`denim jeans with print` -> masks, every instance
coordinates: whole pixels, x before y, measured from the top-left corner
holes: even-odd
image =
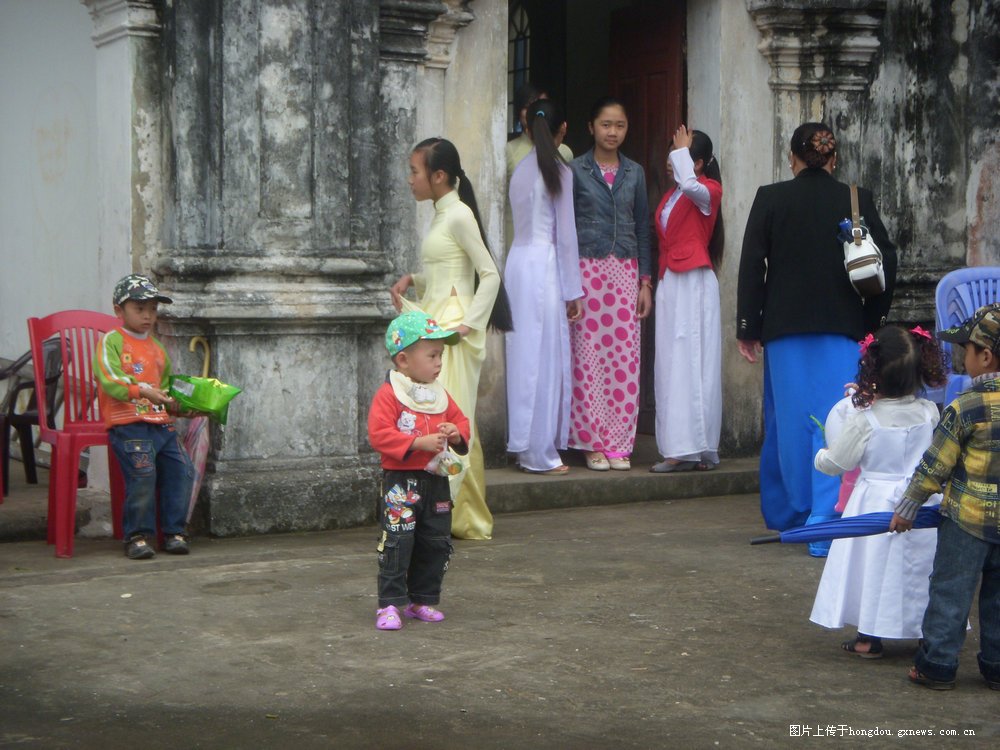
[[[154,536],[156,529],[158,491],[160,527],[164,535],[183,534],[185,529],[193,479],[193,468],[190,460],[180,444],[173,425],[137,422],[114,427],[109,430],[109,441],[118,459],[125,481],[126,491],[123,522],[124,537],[126,541],[137,535]]]
[[[958,657],[966,635],[967,621],[976,589],[979,583],[980,652],[978,656],[980,672],[989,681],[1000,682],[1000,544],[987,542],[969,534],[950,518],[944,518],[939,526],[937,547],[930,582],[930,597],[922,624],[923,640],[914,661],[918,670],[931,679],[942,681],[954,681],[958,666]]]
[[[443,579],[451,553],[451,515],[452,505],[448,479],[421,471],[400,471],[384,470],[383,493],[380,505],[381,527],[378,555],[379,562],[378,591],[379,609],[391,605],[404,607],[407,603],[434,605],[439,602]]]

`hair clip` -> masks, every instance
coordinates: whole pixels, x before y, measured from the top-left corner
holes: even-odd
[[[538,110],[535,112],[535,116],[538,116],[545,117],[545,112],[542,110]]]
[[[872,333],[868,333],[864,339],[859,342],[859,347],[861,355],[863,356],[867,355],[869,347],[876,341]]]
[[[916,336],[922,337],[929,340],[934,340],[931,334],[920,326],[918,325],[910,329],[910,333]]]

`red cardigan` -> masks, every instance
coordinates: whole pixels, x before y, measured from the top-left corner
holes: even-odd
[[[429,414],[409,409],[397,400],[391,384],[386,382],[378,390],[373,400],[368,418],[369,441],[373,449],[381,454],[382,469],[393,470],[422,470],[435,455],[431,452],[412,449],[412,443],[418,436],[436,433],[440,422],[451,422],[457,427],[463,439],[463,445],[452,447],[459,453],[465,454],[470,436],[470,423],[449,394],[445,413]]]
[[[690,199],[683,195],[678,199],[669,216],[666,230],[661,226],[660,215],[676,187],[665,194],[654,214],[654,221],[659,241],[659,271],[661,279],[666,268],[676,273],[686,272],[701,267],[712,267],[708,252],[708,245],[713,233],[722,198],[722,185],[717,181],[701,176],[697,180],[707,187],[710,195],[710,214],[706,217]]]

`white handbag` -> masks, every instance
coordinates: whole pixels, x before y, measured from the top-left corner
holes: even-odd
[[[861,297],[865,298],[877,296],[886,290],[882,253],[871,238],[867,229],[861,225],[857,187],[853,183],[850,188],[851,200],[851,237],[844,242],[844,265],[852,285]]]

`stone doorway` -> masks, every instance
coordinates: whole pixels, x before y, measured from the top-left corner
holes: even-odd
[[[569,124],[566,142],[577,156],[591,146],[587,125],[589,109],[595,99],[609,93],[623,100],[629,109],[630,130],[622,152],[641,164],[646,172],[650,209],[654,209],[666,188],[664,167],[670,134],[686,118],[685,0],[510,0],[508,82],[510,99],[517,87],[525,78],[544,88],[566,105]],[[653,392],[653,335],[655,322],[651,317],[643,327],[639,433],[653,434],[655,424],[655,406]],[[657,253],[655,239],[651,250],[655,259]]]

